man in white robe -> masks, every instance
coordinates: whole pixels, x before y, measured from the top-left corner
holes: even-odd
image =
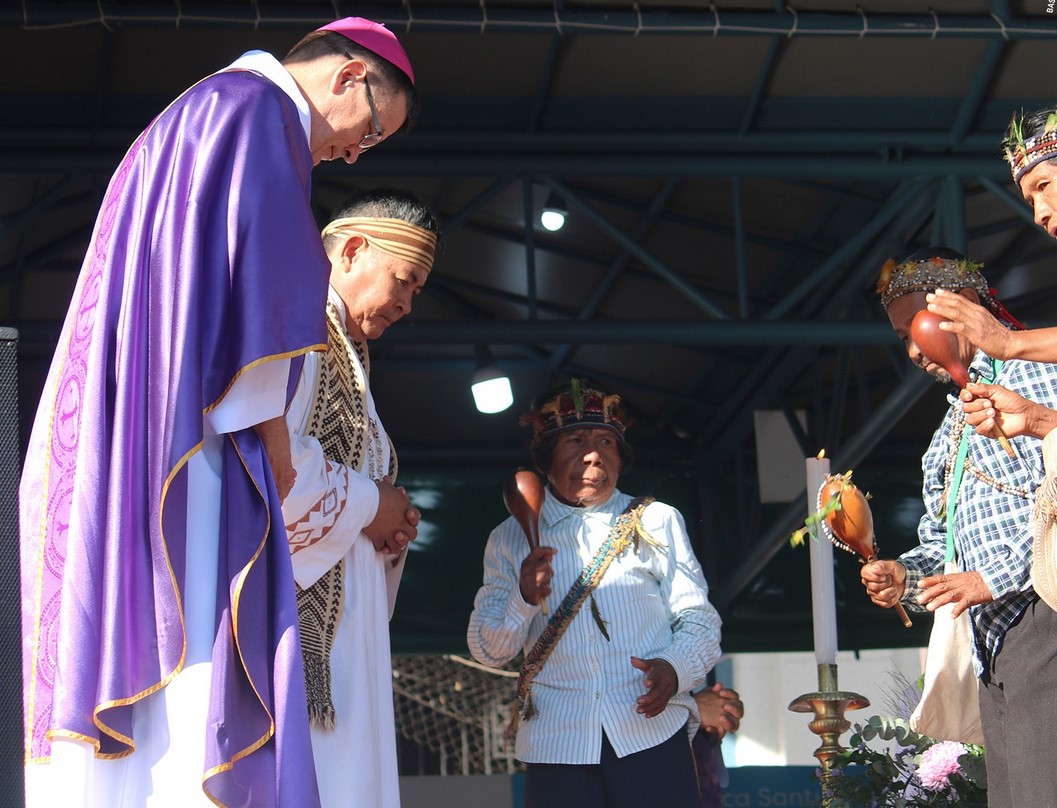
[[[329,333],[328,352],[309,354],[287,416],[296,481],[283,506],[298,593],[313,749],[322,806],[400,807],[388,627],[406,554],[419,514],[390,482],[396,475],[396,456],[378,416],[369,388],[369,363],[366,341],[379,338],[387,327],[411,311],[412,300],[425,283],[432,267],[438,227],[429,209],[402,191],[371,191],[344,204],[323,234],[332,269],[327,310]]]

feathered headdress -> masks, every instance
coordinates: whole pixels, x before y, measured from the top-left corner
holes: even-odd
[[[521,417],[520,425],[533,428],[533,441],[537,442],[546,437],[569,429],[587,427],[605,427],[614,430],[623,440],[625,431],[632,421],[620,403],[620,396],[604,392],[587,386],[579,378],[573,378],[566,389],[547,399]]]

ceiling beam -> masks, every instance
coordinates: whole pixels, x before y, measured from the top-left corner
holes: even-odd
[[[467,146],[457,152],[426,148],[429,138],[415,144],[410,141],[376,152],[356,166],[356,177],[417,177],[542,175],[568,177],[728,177],[782,179],[858,179],[891,180],[923,177],[934,178],[950,176],[1008,179],[1008,169],[998,156],[919,155],[905,156],[889,153],[846,157],[797,154],[788,151],[773,153],[766,158],[740,153],[680,153],[671,143],[652,154],[633,152],[605,153],[604,146],[581,152],[549,152],[543,148],[500,150],[505,135],[496,134],[495,151],[474,151]],[[27,175],[59,173],[53,151],[14,145],[0,149],[0,174]],[[93,151],[71,151],[63,154],[61,174],[110,174],[122,156],[117,149]],[[316,176],[328,178],[339,177],[349,170],[345,164],[324,163],[316,168]]]
[[[552,345],[675,344],[705,346],[768,346],[883,345],[898,341],[888,322],[840,321],[717,321],[683,322],[661,321],[584,321],[570,320],[511,321],[505,320],[474,322],[465,321],[403,320],[386,330],[385,345],[445,344],[474,344],[480,342],[511,345]],[[24,321],[11,324],[30,340],[56,339],[62,323],[55,321]]]
[[[711,426],[702,430],[695,440],[699,449],[707,454],[706,464],[719,465],[748,438],[753,428],[751,413],[761,399],[779,395],[801,374],[811,358],[807,346],[785,346],[775,345],[764,354],[752,369],[744,375],[738,388],[729,395],[718,410]],[[893,222],[873,239],[864,250],[846,262],[847,270],[829,294],[807,299],[798,312],[806,317],[827,320],[849,318],[853,300],[861,298],[895,243],[902,242],[907,231],[912,230],[932,208],[932,198],[925,194],[917,194],[909,199]],[[891,330],[891,325],[886,320],[864,321],[860,324]]]
[[[730,317],[724,310],[711,301],[679,274],[657,258],[640,244],[576,194],[571,187],[549,176],[546,181],[567,203],[572,205],[625,250],[683,294],[690,301],[713,317],[721,320]]]
[[[775,237],[758,231],[745,231],[744,236],[746,244],[765,247],[779,251],[785,255],[813,260],[824,258],[830,254],[831,244],[813,239],[797,241]],[[707,233],[729,238],[735,238],[735,227],[673,210],[668,208],[659,214],[659,221],[691,228]],[[601,190],[583,186],[573,186],[583,199],[599,202],[609,207],[617,207],[627,211],[636,212],[640,211],[644,203],[642,199],[622,198],[610,189]],[[839,186],[829,186],[819,183],[810,189],[815,193],[824,193],[842,201],[847,197],[847,189]],[[880,204],[873,200],[868,200],[870,204]],[[789,183],[799,185],[804,183]]]
[[[736,320],[689,322],[654,321],[542,321],[448,322],[416,320],[397,323],[386,331],[386,343],[426,344],[433,343],[449,344],[485,341],[496,344],[569,344],[583,345],[638,344],[668,344],[730,346],[768,346],[884,345],[897,340],[888,322],[838,321],[754,321]]]
[[[746,104],[739,129],[740,135],[745,135],[750,132],[758,114],[764,95],[770,84],[778,57],[782,53],[786,39],[782,37],[775,37],[770,43],[757,77],[753,90]]]
[[[863,427],[839,446],[828,445],[836,468],[851,468],[865,456],[934,382],[927,374],[914,372],[906,375],[900,385],[864,423]],[[844,285],[837,290],[821,312],[833,316],[838,313],[847,316],[851,310],[850,302],[862,296],[861,288],[864,278],[875,273],[881,257],[889,252],[891,242],[916,225],[928,211],[931,199],[928,194],[918,194],[906,207],[865,256],[848,274]],[[784,544],[792,530],[803,522],[805,514],[803,494],[779,515],[732,577],[725,579],[720,601],[725,607],[751,581]],[[717,465],[726,453],[731,452],[752,426],[744,416],[739,422],[726,421],[726,431],[709,445],[708,465]],[[794,355],[783,363],[783,367],[762,382],[766,388],[781,390],[796,369],[797,361]],[[751,400],[742,404],[742,412],[751,412],[755,403]],[[696,438],[699,444],[708,440],[707,432]],[[878,320],[875,324],[890,329],[890,323]],[[833,434],[828,434],[830,440],[836,439]]]
[[[741,190],[741,179],[735,175],[731,178],[732,190],[731,202],[734,227],[735,264],[738,296],[738,314],[741,319],[746,320],[750,317],[748,278],[748,272],[745,247],[745,235],[744,208]]]
[[[527,128],[527,133],[531,135],[539,131],[540,126],[544,119],[548,101],[553,95],[554,77],[561,53],[562,39],[559,35],[553,35],[549,44],[547,55],[544,62],[543,74],[540,81],[540,86]]]
[[[898,151],[933,153],[938,161],[960,157],[996,157],[1003,130],[970,132],[952,145],[950,132],[944,129],[884,127],[837,128],[838,124],[818,126],[805,130],[739,132],[672,128],[646,132],[624,132],[610,128],[571,127],[553,128],[528,135],[521,129],[427,128],[421,121],[409,136],[387,140],[384,151],[375,151],[358,169],[396,152],[433,151],[458,154],[509,150],[513,152],[635,154],[652,157],[659,151],[680,154],[764,155],[781,159],[815,151],[885,157],[893,162],[899,159]],[[48,165],[55,165],[54,147],[64,147],[63,164],[99,153],[117,151],[119,158],[140,133],[134,129],[115,126],[96,128],[41,124],[16,126],[10,119],[0,126],[0,147],[24,149],[27,156],[49,157]],[[796,115],[801,119],[842,122],[859,113],[866,102],[883,119],[897,121],[910,112],[950,103],[938,98],[885,100],[852,98],[823,105],[813,98],[797,99]],[[651,101],[653,110],[677,109],[686,105],[687,99],[676,97],[668,104]],[[993,113],[1005,124],[1019,104],[1009,102]],[[492,110],[494,99],[480,96],[477,103],[485,110]],[[1025,106],[1045,106],[1051,99],[1023,100]],[[18,95],[0,93],[0,97],[16,104]],[[165,106],[171,99],[159,96],[158,108]],[[54,94],[55,103],[61,103],[62,95]]]
[[[939,240],[934,238],[933,243],[953,248],[963,254],[968,253],[968,238],[967,233],[964,189],[961,179],[956,177],[950,177],[938,184],[938,197],[936,209],[933,214],[941,223]]]
[[[984,177],[980,177],[980,182],[990,193],[1003,202],[1018,216],[1026,222],[1044,232],[1042,228],[1035,223],[1033,210],[1024,202],[1023,198],[1016,195],[1005,186]],[[1006,175],[1003,179],[1008,179],[1008,169]]]
[[[907,206],[921,194],[928,182],[924,180],[902,183],[869,221],[858,229],[840,248],[835,250],[792,290],[784,295],[781,301],[768,312],[767,317],[777,319],[794,310],[823,283],[828,283],[851,260],[876,239]]]
[[[577,319],[582,322],[590,321],[595,317],[604,300],[609,294],[614,284],[631,262],[632,256],[630,252],[623,248],[609,264],[604,277],[595,287],[588,299],[580,308],[577,314]],[[679,184],[675,179],[666,180],[660,190],[654,194],[648,210],[640,216],[631,234],[632,243],[642,243],[655,226],[659,215],[667,207]],[[548,367],[551,374],[566,361],[573,346],[568,343],[556,348],[551,357]]]
[[[427,31],[441,33],[552,33],[581,36],[622,34],[632,36],[703,34],[715,36],[782,36],[786,37],[841,36],[891,38],[1057,39],[1054,21],[1045,15],[1000,17],[997,13],[952,15],[928,12],[915,14],[881,14],[861,10],[844,12],[779,9],[728,11],[715,8],[640,8],[620,9],[564,8],[556,4],[538,8],[489,6],[484,0],[478,5],[450,5],[356,6],[356,13],[385,24],[397,32]],[[307,30],[331,21],[335,14],[329,4],[317,4],[317,11],[272,9],[257,3],[225,4],[199,4],[191,11],[171,2],[124,4],[103,4],[93,0],[69,0],[63,3],[5,4],[0,10],[0,24],[30,30],[52,27],[99,26],[106,28],[162,27],[181,28],[219,27],[252,29],[295,28]]]
[[[969,133],[972,124],[977,116],[982,105],[987,91],[991,84],[999,62],[1005,52],[1006,41],[1000,38],[989,41],[983,55],[980,59],[973,80],[968,88],[950,133],[952,143],[957,143]]]
[[[533,195],[533,183],[525,178],[522,182],[524,223],[523,234],[525,257],[525,272],[527,315],[527,319],[536,321],[538,304],[537,291],[537,283],[535,235],[535,225],[536,213]]]
[[[854,236],[820,266],[792,292],[785,295],[783,299],[812,301],[806,294],[824,279],[857,256],[874,239],[885,240],[879,236],[889,225],[892,218],[889,211],[898,211],[899,219],[907,215],[907,207],[922,207],[920,182],[904,183],[893,192],[871,222],[857,232],[871,231],[865,239]],[[770,347],[743,376],[738,386],[719,403],[713,424],[729,424],[751,409],[770,377],[780,371],[792,375],[791,368],[800,369],[804,356],[795,354],[784,345],[776,344]],[[707,446],[711,458],[721,457],[725,460],[744,439],[744,432],[753,428],[750,418],[742,418],[736,430],[706,426],[697,439],[697,445],[703,452]],[[710,365],[687,385],[687,390],[705,396],[714,370]],[[776,322],[791,310],[780,302],[764,316]],[[679,407],[670,403],[665,409],[664,420],[675,422],[680,416]],[[846,271],[840,278],[840,284],[848,283]],[[817,311],[810,307],[806,313],[812,317]]]

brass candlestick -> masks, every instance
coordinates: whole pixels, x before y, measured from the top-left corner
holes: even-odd
[[[814,713],[815,718],[809,724],[810,730],[821,737],[822,745],[813,754],[821,763],[822,806],[830,805],[828,782],[836,758],[844,749],[839,742],[839,736],[850,728],[850,723],[844,717],[845,710],[866,708],[871,702],[859,694],[837,690],[837,664],[818,664],[818,691],[802,695],[791,702],[788,709],[795,712]]]

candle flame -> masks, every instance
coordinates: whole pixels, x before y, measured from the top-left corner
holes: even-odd
[[[825,450],[824,448],[820,450],[820,451],[816,457],[816,459],[820,459],[820,460],[825,458]]]

